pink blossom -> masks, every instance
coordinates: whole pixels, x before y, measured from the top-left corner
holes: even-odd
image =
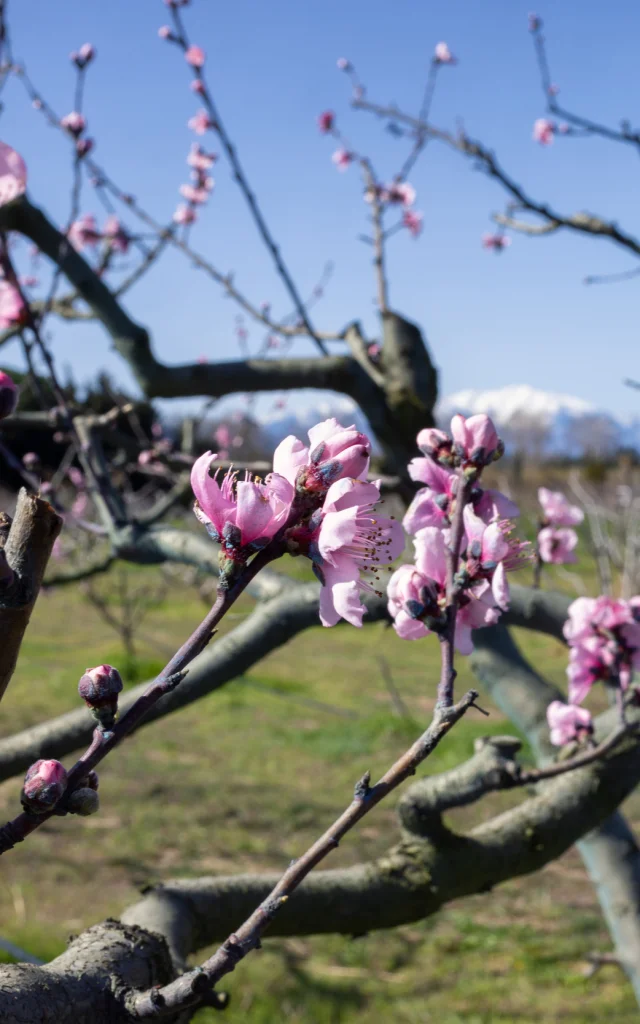
[[[356,626],[361,626],[365,609],[360,599],[360,591],[372,591],[376,589],[361,573],[374,571],[375,566],[390,563],[400,554],[405,544],[399,522],[378,514],[376,507],[380,494],[378,485],[351,478],[343,478],[332,484],[327,492],[322,508],[316,510],[308,524],[290,529],[287,534],[290,549],[294,553],[306,554],[311,558],[314,571],[322,585],[320,599],[320,619],[324,626],[333,626],[342,618]]]
[[[208,200],[211,188],[203,187],[198,187],[188,184],[182,184],[179,189],[180,193],[189,203],[197,205],[204,204]],[[211,187],[213,187],[213,179],[210,178],[206,180],[211,183]]]
[[[339,148],[332,154],[332,159],[339,171],[345,171],[351,163],[353,159],[352,154],[343,148]]]
[[[3,205],[15,199],[26,191],[27,175],[26,165],[22,157],[7,144],[0,142],[0,205]]]
[[[158,35],[161,39],[165,40],[169,40],[174,38],[171,28],[167,25],[162,25],[158,30]]]
[[[511,238],[500,233],[490,233],[488,232],[482,235],[482,247],[488,250],[492,250],[496,252],[500,252],[511,245]]]
[[[476,514],[471,505],[466,505],[463,511],[465,533],[464,574],[470,581],[486,580],[490,582],[493,595],[496,605],[504,610],[508,607],[510,595],[506,573],[520,568],[531,559],[529,542],[521,542],[511,536],[513,525],[509,520],[493,520],[487,524]]]
[[[81,69],[83,68],[93,60],[96,54],[95,47],[89,43],[85,43],[80,47],[78,51],[70,54],[70,59]]]
[[[187,160],[188,165],[198,171],[205,171],[209,169],[217,159],[217,154],[206,152],[199,144],[194,142],[191,147]]]
[[[579,598],[568,608],[568,618],[564,627],[564,633],[571,650],[568,669],[570,703],[582,703],[594,682],[603,681],[625,690],[630,684],[633,672],[640,667],[640,623],[637,613],[639,598],[627,601],[601,596],[597,598]]]
[[[385,190],[385,197],[387,202],[394,203],[399,203],[406,207],[412,206],[416,198],[416,192],[412,185],[406,182],[398,182],[387,186]]]
[[[305,447],[303,443],[291,434],[281,442],[275,450],[273,462],[274,472],[282,475],[299,490],[322,492],[337,480],[348,477],[364,480],[368,471],[371,445],[367,436],[357,430],[354,425],[342,427],[334,417],[309,429],[310,448]]]
[[[334,128],[335,114],[331,111],[325,111],[318,116],[317,121],[319,129],[323,134],[329,133]]]
[[[423,214],[419,212],[407,210],[403,213],[402,222],[403,226],[407,228],[413,237],[417,237],[421,234],[423,226]]]
[[[18,402],[19,394],[19,388],[10,376],[5,372],[0,370],[0,420],[9,416],[14,412]]]
[[[203,49],[196,45],[192,45],[185,51],[185,59],[190,66],[194,68],[199,69],[203,67],[205,62],[205,53]]]
[[[439,42],[436,46],[434,52],[434,59],[437,63],[444,64],[456,64],[456,59],[451,52],[446,42]]]
[[[417,492],[409,506],[403,520],[404,529],[412,534],[427,526],[436,526],[445,527],[449,525],[455,508],[455,495],[458,484],[458,476],[452,469],[440,465],[430,458],[417,457],[410,461],[408,468],[411,479],[427,485]],[[499,491],[475,488],[471,498],[473,510],[479,518],[487,524],[497,517],[504,519],[518,517],[519,507]],[[442,433],[434,430],[434,434]]]
[[[556,131],[556,125],[548,119],[544,118],[539,118],[534,123],[533,132],[532,136],[533,140],[543,145],[549,145],[553,142],[553,138]]]
[[[196,78],[191,81],[190,86],[191,90],[198,95],[204,95],[206,89],[205,84],[200,78]]]
[[[559,86],[555,83],[551,83],[548,87],[547,91],[549,95],[553,97],[559,94],[560,90]]]
[[[451,432],[456,452],[463,461],[476,466],[483,466],[500,457],[503,451],[503,444],[499,438],[492,420],[484,414],[479,414],[466,418],[457,413],[451,421]]]
[[[575,551],[578,541],[578,536],[574,530],[567,528],[558,528],[549,526],[544,528],[539,532],[537,540],[539,554],[542,561],[546,563],[559,564],[571,564],[577,561]]]
[[[584,521],[584,511],[577,506],[571,505],[563,493],[551,491],[541,486],[538,491],[538,499],[543,511],[545,525],[554,526],[576,526]]]
[[[231,436],[229,428],[226,424],[222,424],[217,427],[213,434],[213,436],[216,442],[220,447],[227,448],[230,446]]]
[[[84,130],[86,126],[86,121],[83,115],[75,110],[60,119],[60,125],[76,137],[80,135]]]
[[[402,639],[418,639],[442,628],[446,621],[446,543],[443,531],[435,527],[427,527],[417,534],[415,540],[415,566],[402,565],[391,577],[387,590],[390,612],[396,632]],[[469,654],[472,650],[471,630],[497,622],[502,610],[497,606],[488,583],[483,580],[459,596],[459,605],[456,619],[455,644],[460,653]]]
[[[103,229],[103,237],[109,240],[111,247],[115,250],[121,253],[127,253],[130,242],[129,236],[120,223],[119,219],[114,215],[110,215],[105,221]]]
[[[82,216],[72,223],[67,234],[70,243],[79,251],[90,245],[95,245],[101,240],[101,235],[97,227],[96,221],[93,215],[87,214]]]
[[[566,704],[560,701],[552,701],[547,708],[547,721],[549,726],[551,743],[557,746],[562,746],[571,741],[579,738],[586,733],[592,733],[591,715],[588,710],[571,704]]]
[[[26,323],[28,318],[28,310],[19,292],[14,285],[6,281],[0,280],[0,329],[5,329],[22,323]]]
[[[191,207],[181,202],[176,209],[173,215],[173,221],[178,224],[192,224],[197,218],[196,211]]]
[[[215,126],[205,109],[200,109],[188,122],[188,127],[199,135],[203,135],[211,128]]]
[[[351,68],[351,64],[349,60],[343,57],[337,60],[337,66],[339,70],[345,71],[349,71]]]
[[[285,478],[275,473],[270,474],[262,484],[250,479],[249,474],[242,480],[238,480],[237,473],[229,469],[219,485],[217,472],[212,478],[210,469],[217,456],[209,451],[195,461],[191,473],[191,483],[196,499],[194,509],[196,516],[206,527],[213,539],[221,542],[228,557],[240,561],[248,556],[249,546],[258,551],[286,522],[294,495],[293,487]]]
[[[79,157],[83,157],[87,155],[94,147],[94,143],[93,139],[87,138],[77,139],[76,146],[76,151]]]

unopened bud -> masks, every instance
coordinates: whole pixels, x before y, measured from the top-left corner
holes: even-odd
[[[83,787],[75,790],[68,799],[67,805],[70,813],[82,816],[88,816],[96,812],[99,808],[99,796],[96,790],[88,787]]]
[[[67,774],[62,764],[56,760],[38,760],[27,771],[21,795],[21,802],[25,811],[36,814],[43,814],[52,810],[63,795],[67,781]]]
[[[417,444],[423,454],[442,465],[451,466],[454,462],[452,438],[445,432],[435,428],[425,428],[418,433],[417,438]]]
[[[114,723],[118,704],[118,695],[123,688],[123,683],[119,673],[114,667],[107,665],[101,665],[91,669],[87,669],[81,678],[78,685],[78,692],[88,706],[103,729],[111,729]]]
[[[19,395],[19,391],[18,387],[13,380],[7,373],[0,371],[0,420],[9,416],[14,412],[17,405]]]
[[[77,140],[76,147],[76,151],[79,157],[83,157],[87,155],[94,147],[94,143],[93,139],[89,138],[82,138]]]

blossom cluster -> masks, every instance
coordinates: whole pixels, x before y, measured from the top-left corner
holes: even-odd
[[[414,536],[415,557],[413,565],[403,565],[394,572],[388,585],[389,608],[397,634],[406,639],[418,639],[430,632],[442,633],[447,629],[452,600],[456,604],[455,645],[461,653],[468,654],[472,649],[471,630],[497,622],[509,601],[507,572],[518,568],[529,560],[528,544],[512,538],[513,520],[519,513],[517,506],[501,492],[483,489],[479,482],[483,468],[502,455],[503,447],[491,420],[483,414],[467,419],[457,414],[451,422],[451,436],[437,429],[424,429],[416,440],[425,457],[414,458],[408,467],[412,479],[426,485],[418,491],[403,520],[404,529]],[[460,563],[453,579],[448,579],[448,559],[454,556],[449,549],[455,517],[461,518]]]
[[[388,564],[400,555],[404,545],[401,526],[395,519],[383,516],[376,509],[381,495],[378,484],[367,482],[371,446],[368,438],[353,426],[344,427],[332,418],[310,429],[308,446],[291,434],[274,451],[273,472],[260,482],[246,473],[243,479],[231,468],[220,481],[218,472],[210,474],[216,456],[209,451],[194,462],[191,479],[196,501],[194,512],[220,546],[221,582],[229,587],[252,554],[261,550],[276,537],[281,541],[280,552],[309,557],[314,573],[321,582],[320,617],[324,626],[334,625],[341,618],[360,627],[365,610],[359,591],[376,589],[371,579],[379,564]]]
[[[570,649],[569,664],[567,670],[569,704],[555,701],[547,708],[547,717],[551,732],[551,741],[557,746],[588,735],[592,732],[590,712],[581,706],[594,684],[601,682],[622,694],[629,689],[634,671],[640,668],[640,596],[627,601],[604,596],[594,598],[580,597],[568,608],[568,618],[563,630]]]
[[[573,527],[578,525],[584,520],[584,512],[577,506],[570,505],[565,496],[560,492],[553,492],[543,487],[538,490],[538,499],[542,509],[542,516],[539,523],[540,528],[537,539],[537,549],[539,557],[542,562],[558,564],[574,563],[576,559],[575,550],[579,539]]]
[[[173,214],[173,221],[178,224],[192,224],[197,218],[197,209],[207,201],[214,187],[215,182],[208,172],[217,158],[216,154],[205,151],[199,144],[193,142],[187,159],[187,163],[191,169],[191,182],[181,185],[180,193],[187,203],[180,203]]]
[[[95,216],[91,214],[83,214],[72,223],[68,231],[67,236],[70,242],[76,250],[81,251],[89,247],[96,247],[102,240],[110,250],[124,254],[128,251],[131,239],[117,216],[109,215],[105,220],[102,230],[98,228]]]
[[[416,198],[416,191],[410,183],[400,180],[394,180],[388,184],[374,183],[367,186],[364,193],[364,200],[369,203],[377,202],[383,209],[396,206],[402,208],[402,217],[399,226],[405,227],[414,238],[422,232],[423,215],[412,208]],[[316,119],[319,130],[322,134],[331,135],[337,139],[339,145],[332,155],[332,160],[339,171],[346,171],[353,162],[362,159],[346,143],[337,129],[335,112],[326,109]],[[441,58],[434,57],[434,63],[452,63],[454,59],[444,43],[438,45],[445,48],[449,54],[447,60],[443,49]],[[352,65],[344,57],[338,61],[338,67],[342,70],[352,69]]]

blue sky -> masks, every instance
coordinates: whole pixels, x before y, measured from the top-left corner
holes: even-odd
[[[208,81],[267,218],[303,294],[311,291],[328,259],[335,262],[335,273],[313,318],[319,328],[334,329],[358,317],[373,336],[377,329],[370,251],[356,239],[366,228],[366,209],[355,167],[340,175],[331,164],[332,143],[317,132],[315,117],[331,107],[355,148],[370,154],[382,177],[391,177],[403,159],[407,144],[390,137],[373,117],[350,110],[348,81],[335,67],[338,56],[353,60],[372,99],[417,111],[433,46],[446,39],[460,65],[442,70],[432,111],[433,123],[450,128],[462,117],[467,132],[494,148],[507,169],[534,195],[568,212],[588,209],[636,231],[638,155],[632,148],[592,139],[559,139],[548,149],[531,141],[532,122],[544,112],[527,22],[530,0],[394,0],[393,5],[376,0],[234,0],[192,0],[186,19],[191,39],[206,48]],[[482,250],[479,242],[504,194],[466,160],[433,143],[411,176],[426,230],[417,242],[402,232],[388,243],[391,306],[421,325],[441,374],[441,392],[524,383],[574,394],[620,416],[638,413],[638,394],[622,386],[624,376],[640,376],[637,332],[638,282],[586,288],[583,276],[633,268],[633,260],[606,242],[564,234],[540,240],[515,236],[511,248],[499,258]],[[156,37],[168,14],[162,0],[9,0],[14,57],[24,61],[38,87],[62,114],[72,109],[74,75],[67,54],[87,40],[98,46],[98,57],[89,74],[85,108],[99,163],[161,221],[168,221],[187,173],[185,158],[193,137],[185,123],[198,106],[181,53]],[[637,55],[640,8],[629,0],[604,8],[600,0],[551,4],[537,12],[544,18],[553,74],[565,106],[613,124],[632,114],[640,83]],[[235,305],[176,252],[170,252],[126,301],[131,314],[150,328],[157,356],[168,362],[236,357]],[[215,167],[216,190],[192,235],[192,244],[223,271],[234,270],[238,285],[257,302],[270,299],[277,313],[290,308],[223,159]],[[59,223],[66,222],[70,199],[69,145],[33,109],[16,81],[5,90],[1,137],[21,152],[29,165],[29,195]],[[50,328],[55,354],[82,381],[104,366],[128,386],[130,374],[97,325],[56,325]],[[85,185],[81,210],[103,216],[89,185]],[[292,351],[312,355],[311,343],[300,340]],[[251,328],[250,344],[257,349],[263,332]],[[18,351],[3,351],[3,361],[18,362]],[[219,150],[213,135],[205,144]]]

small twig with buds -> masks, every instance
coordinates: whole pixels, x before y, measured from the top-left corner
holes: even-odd
[[[307,332],[323,355],[328,355],[326,347],[311,325],[307,310],[261,211],[256,198],[245,175],[236,150],[224,127],[208,86],[205,81],[203,71],[204,53],[201,61],[190,61],[194,74],[194,80],[200,83],[198,92],[210,118],[212,128],[217,134],[227,155],[236,181],[245,198],[261,237],[271,255],[276,268]],[[184,52],[187,57],[194,48],[190,47],[178,8],[173,4],[171,12],[175,28],[174,41]]]
[[[417,767],[429,756],[447,733],[471,707],[477,707],[478,692],[471,690],[457,704],[447,708],[436,708],[432,722],[419,739],[395,763],[375,785],[370,786],[370,775],[367,771],[355,785],[353,801],[327,831],[298,859],[294,860],[270,894],[253,913],[219,948],[213,955],[199,967],[186,973],[168,985],[134,997],[129,1008],[135,1019],[142,1020],[175,1014],[178,1010],[200,1004],[202,991],[212,987],[252,950],[259,947],[261,937],[279,910],[295,891],[307,875],[337,847],[341,839],[375,806],[415,772]]]

